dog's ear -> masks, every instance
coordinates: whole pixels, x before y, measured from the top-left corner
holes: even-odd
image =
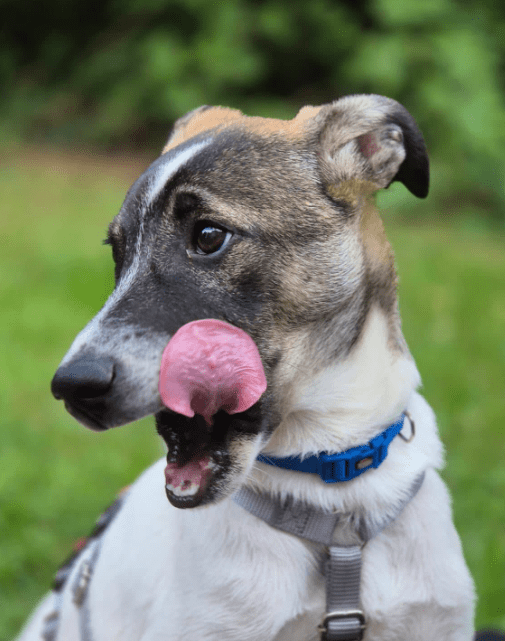
[[[328,185],[335,186],[346,181],[362,181],[374,189],[387,187],[394,181],[400,181],[416,196],[422,198],[427,197],[429,186],[429,162],[424,139],[414,119],[405,108],[394,100],[375,95],[357,95],[343,98],[331,104],[323,106],[314,119],[319,138],[319,154],[322,174]]]
[[[212,129],[218,126],[241,117],[243,114],[238,110],[221,107],[215,107],[204,105],[189,112],[177,120],[170,131],[168,139],[163,149],[163,153],[175,147],[190,138],[206,130]]]

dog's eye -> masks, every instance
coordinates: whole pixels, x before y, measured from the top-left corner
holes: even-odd
[[[194,245],[197,253],[206,255],[215,253],[225,246],[231,236],[231,232],[213,223],[206,221],[202,221],[196,225],[194,235]]]

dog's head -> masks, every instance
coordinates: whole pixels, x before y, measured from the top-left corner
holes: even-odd
[[[303,108],[292,122],[246,117],[236,110],[203,107],[178,120],[162,154],[132,186],[120,211],[110,225],[107,242],[113,247],[116,287],[101,311],[78,335],[53,378],[52,389],[75,418],[92,429],[103,430],[155,413],[158,430],[168,444],[170,464],[181,467],[193,462],[209,461],[210,478],[196,495],[168,494],[171,501],[179,507],[191,507],[224,497],[238,487],[265,442],[290,411],[295,380],[312,376],[330,363],[347,357],[357,342],[371,307],[379,308],[387,318],[391,350],[403,349],[396,308],[396,279],[391,251],[372,201],[373,193],[399,179],[414,195],[425,197],[428,189],[428,162],[423,138],[410,114],[395,101],[379,96],[349,96],[327,106]],[[211,429],[200,416],[189,418],[166,409],[159,400],[158,383],[162,353],[173,334],[187,322],[209,318],[227,322],[245,331],[256,342],[268,383],[267,390],[256,404],[243,413],[216,413]]]

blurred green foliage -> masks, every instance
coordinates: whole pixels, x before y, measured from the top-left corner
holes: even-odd
[[[439,202],[457,212],[463,200],[474,208],[476,217],[483,213],[503,223],[505,219],[505,126],[504,95],[505,59],[505,4],[499,0],[305,0],[218,0],[88,0],[44,0],[34,1],[0,0],[0,134],[24,140],[98,144],[109,149],[160,146],[174,119],[201,104],[223,104],[243,109],[246,113],[291,118],[301,105],[325,103],[347,93],[370,92],[388,95],[403,103],[417,117],[437,165]]]

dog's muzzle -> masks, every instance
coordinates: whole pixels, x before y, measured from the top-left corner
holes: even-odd
[[[177,507],[194,507],[222,495],[233,474],[245,470],[256,453],[256,441],[268,424],[264,394],[267,384],[260,355],[252,338],[238,327],[216,319],[203,319],[185,324],[168,340],[160,334],[143,342],[132,330],[112,333],[111,327],[90,345],[89,331],[82,340],[78,337],[56,372],[51,385],[53,396],[64,401],[67,411],[83,425],[98,431],[125,424],[151,414],[155,414],[157,430],[166,443],[168,450],[165,474],[167,497]]]
[[[66,409],[74,418],[87,427],[99,431],[129,423],[159,411],[162,406],[157,387],[160,354],[144,361],[131,355],[127,358],[114,358],[107,354],[101,354],[93,350],[82,350],[70,358],[66,358],[56,372],[51,384],[51,390],[56,399],[64,401]]]

